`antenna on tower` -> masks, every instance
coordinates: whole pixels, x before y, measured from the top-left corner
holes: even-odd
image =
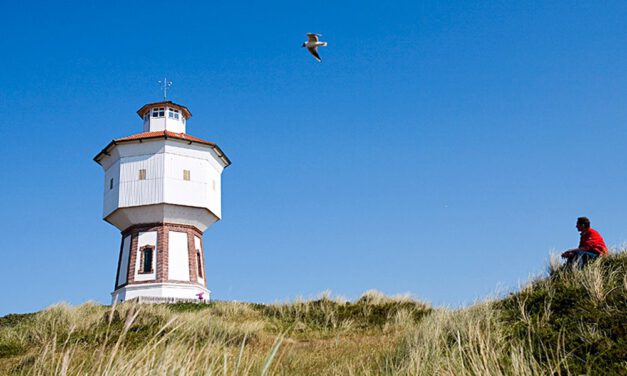
[[[163,90],[163,94],[164,102],[167,98],[167,91],[172,85],[172,81],[168,81],[167,78],[164,77],[164,79],[159,81],[158,82],[162,88]]]

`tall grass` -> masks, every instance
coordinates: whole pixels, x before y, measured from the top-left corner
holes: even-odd
[[[0,355],[0,374],[46,375],[50,374],[73,375],[145,375],[158,371],[163,374],[209,374],[216,375],[293,373],[302,374],[333,373],[342,369],[342,374],[357,369],[373,369],[378,366],[374,361],[384,348],[393,349],[400,332],[392,330],[407,320],[415,321],[416,310],[426,315],[428,306],[406,298],[386,297],[381,293],[369,292],[355,302],[351,302],[325,294],[319,299],[282,304],[267,305],[227,302],[216,302],[209,305],[182,304],[178,305],[151,305],[123,304],[109,308],[90,303],[76,307],[60,304],[52,306],[30,317],[3,325],[0,321],[0,349],[12,346],[12,350]],[[329,350],[346,356],[329,364]]]
[[[550,262],[548,278],[536,278],[527,286],[503,299],[481,302],[461,310],[438,309],[407,330],[406,339],[388,371],[392,374],[429,375],[627,375],[627,267],[627,254],[621,252],[593,262],[582,269],[562,267],[554,257]]]
[[[215,302],[210,304],[148,305],[124,304],[108,308],[90,302],[74,308],[60,303],[35,314],[0,317],[0,374],[31,375],[274,375],[614,375],[627,375],[627,254],[619,253],[597,261],[582,269],[565,269],[553,259],[547,277],[534,279],[519,291],[499,299],[483,301],[463,309],[434,309],[405,295],[389,297],[376,291],[368,291],[353,302],[325,293],[314,299],[266,305],[230,302]]]
[[[59,374],[64,375],[98,374],[107,375],[146,375],[157,369],[164,374],[231,374],[235,372],[247,374],[253,370],[270,367],[281,342],[272,346],[273,339],[258,336],[263,326],[262,321],[251,321],[241,324],[225,321],[218,316],[173,312],[168,306],[125,304],[114,307],[110,310],[89,303],[75,308],[64,305],[55,305],[41,312],[30,322],[26,322],[0,330],[0,341],[15,340],[26,351],[6,370],[17,374],[36,375]],[[270,356],[262,357],[263,351],[271,351]]]

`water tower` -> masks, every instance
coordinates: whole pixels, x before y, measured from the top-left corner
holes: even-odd
[[[190,111],[184,106],[168,101],[143,105],[136,113],[143,119],[143,132],[111,141],[94,159],[104,170],[104,194],[103,219],[121,230],[121,242],[114,289],[111,300],[118,302],[136,298],[140,301],[157,302],[173,302],[190,299],[199,300],[209,300],[210,292],[207,288],[206,281],[203,233],[212,224],[221,218],[221,173],[231,162],[215,143],[186,134],[186,125],[191,116]]]

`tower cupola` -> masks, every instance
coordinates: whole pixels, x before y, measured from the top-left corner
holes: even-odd
[[[136,112],[144,121],[143,132],[169,131],[176,133],[186,133],[186,121],[192,116],[190,111],[184,106],[174,103],[171,101],[163,101],[159,102],[146,104]]]

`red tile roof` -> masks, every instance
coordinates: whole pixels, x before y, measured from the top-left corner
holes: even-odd
[[[153,132],[146,132],[116,139],[110,142],[94,159],[98,164],[103,155],[109,155],[109,151],[116,145],[120,143],[130,142],[151,139],[156,139],[160,138],[167,139],[169,138],[179,140],[198,143],[211,146],[218,156],[218,157],[224,161],[225,167],[230,165],[231,163],[227,156],[222,151],[217,144],[183,133],[177,133],[169,131],[157,131]]]
[[[147,104],[141,107],[137,112],[140,118],[143,118],[145,112],[149,109],[156,107],[163,107],[165,106],[177,108],[181,111],[185,118],[190,118],[192,115],[187,107],[174,103],[171,101],[163,101]]]
[[[183,133],[177,133],[169,131],[157,131],[153,132],[145,132],[113,140],[117,143],[121,142],[130,141],[140,140],[154,138],[171,138],[189,141],[196,142],[212,146],[216,146],[216,144],[193,136]]]

